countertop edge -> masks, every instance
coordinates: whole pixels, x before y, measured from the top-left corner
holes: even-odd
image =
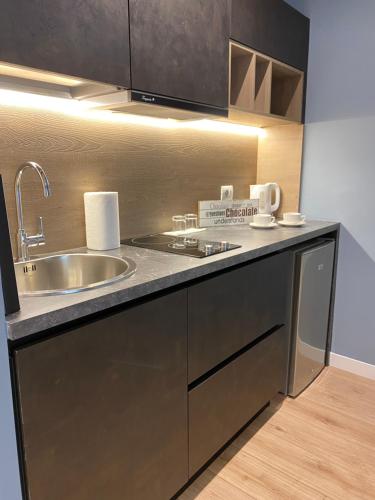
[[[226,256],[221,259],[205,263],[201,266],[188,269],[142,283],[114,292],[87,300],[80,303],[71,305],[28,318],[7,322],[8,340],[13,341],[20,340],[37,333],[41,333],[49,329],[61,326],[76,320],[88,318],[92,315],[152,294],[177,286],[181,285],[219,271],[280,251],[339,229],[341,223],[333,223],[327,222],[326,226],[276,242],[243,252],[238,254]],[[69,316],[69,322],[61,318],[62,310],[65,316]]]

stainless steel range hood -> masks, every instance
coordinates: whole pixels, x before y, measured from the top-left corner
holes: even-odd
[[[191,120],[210,117],[219,117],[224,118],[228,116],[227,110],[193,102],[175,99],[148,93],[119,88],[93,84],[89,85],[76,87],[71,90],[71,94],[73,98],[94,103],[94,109],[103,109],[110,110],[114,112],[135,114],[161,118],[169,118],[181,120]]]

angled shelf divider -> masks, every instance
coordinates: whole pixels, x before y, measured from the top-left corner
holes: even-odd
[[[257,54],[256,56],[255,84],[255,104],[254,108],[255,112],[266,113],[270,113],[271,109],[271,64],[270,60]]]
[[[242,109],[251,111],[254,107],[255,81],[255,57],[254,53],[247,49],[232,44],[230,48],[230,105],[236,106]]]
[[[303,72],[275,60],[238,43],[231,41],[229,53],[230,54],[229,75],[230,86],[229,91],[229,120],[242,123],[246,123],[261,127],[291,123],[301,123],[303,99]]]
[[[283,64],[272,61],[272,77],[271,100],[271,113],[277,115],[283,116],[294,121],[300,121],[302,112],[303,88],[303,73],[297,70],[291,68]]]

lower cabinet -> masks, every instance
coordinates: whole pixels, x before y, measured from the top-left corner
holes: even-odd
[[[284,387],[287,357],[286,299],[288,292],[290,254],[285,252],[222,273],[177,291],[131,305],[121,311],[64,331],[59,334],[15,349],[13,353],[14,377],[20,417],[21,443],[27,500],[168,500],[237,432],[271,399]]]
[[[286,334],[286,329],[281,327],[193,389],[189,393],[189,477],[193,475],[243,426],[271,399],[282,389],[285,382],[285,374],[287,357]]]
[[[22,427],[26,484],[29,500],[167,500],[188,480],[187,354],[186,289],[129,308],[124,311],[15,351],[14,358]]]

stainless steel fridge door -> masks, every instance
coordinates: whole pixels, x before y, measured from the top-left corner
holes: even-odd
[[[296,280],[294,294],[293,332],[289,395],[295,397],[309,385],[324,367],[326,351],[331,293],[335,246],[334,240],[324,244],[296,254]]]

